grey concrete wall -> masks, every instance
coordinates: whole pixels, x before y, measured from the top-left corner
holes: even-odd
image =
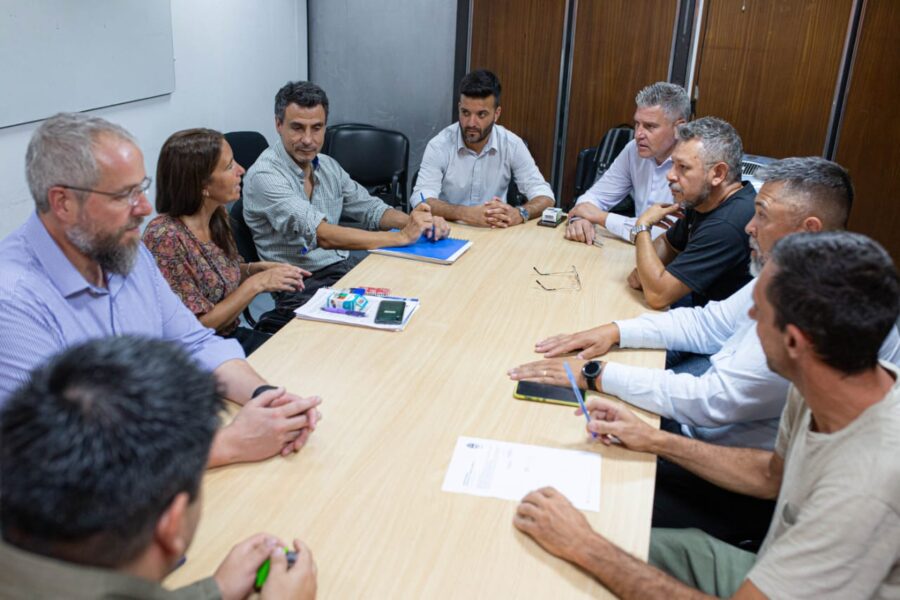
[[[419,164],[427,141],[438,131],[451,122],[456,24],[456,2],[440,0],[308,0],[309,54],[310,79],[324,88],[330,100],[330,123],[361,122],[401,131],[410,138],[410,177]]]

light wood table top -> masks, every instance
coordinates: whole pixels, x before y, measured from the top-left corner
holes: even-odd
[[[422,306],[402,333],[294,320],[251,357],[250,362],[264,377],[301,395],[322,395],[323,421],[301,453],[256,464],[236,465],[207,472],[204,482],[202,519],[186,563],[165,581],[172,588],[210,575],[234,544],[262,530],[288,541],[296,536],[310,545],[318,566],[320,598],[598,598],[609,593],[585,573],[547,554],[511,524],[517,502],[441,492],[441,486],[458,436],[470,436],[568,449],[589,449],[603,454],[601,511],[584,513],[594,528],[636,556],[647,556],[655,470],[655,457],[592,443],[584,430],[584,420],[563,406],[515,400],[506,369],[538,358],[532,347],[541,338],[647,312],[639,293],[629,290],[624,280],[634,265],[634,247],[610,237],[601,249],[563,240],[564,227],[544,228],[531,224],[494,231],[454,225],[452,236],[473,240],[473,246],[452,266],[371,255],[340,282],[340,286],[389,287],[395,295],[420,298]],[[577,266],[584,289],[546,292],[537,285],[533,266],[546,272]],[[650,367],[663,367],[663,351],[612,351],[610,360]],[[645,414],[657,426],[658,418]]]

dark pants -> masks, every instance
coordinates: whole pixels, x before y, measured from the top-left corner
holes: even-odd
[[[652,522],[652,527],[679,528],[697,528],[721,540],[751,552],[757,551],[768,530],[775,507],[774,501],[760,499],[728,491],[715,485],[660,457],[657,464],[656,485]],[[681,433],[680,424],[664,418],[661,428],[674,433]]]
[[[368,251],[350,251],[350,256],[346,259],[323,268],[304,280],[304,290],[297,292],[282,292],[273,294],[276,305],[275,309],[267,312],[260,316],[257,323],[256,330],[271,334],[275,333],[295,317],[294,310],[309,301],[319,288],[332,286],[345,275],[368,255]]]
[[[241,345],[246,356],[248,356],[257,349],[271,337],[271,334],[244,327],[238,327],[236,330],[224,337],[237,340]]]

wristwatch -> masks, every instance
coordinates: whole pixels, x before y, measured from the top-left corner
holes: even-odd
[[[630,239],[631,243],[634,243],[638,234],[645,231],[651,231],[652,226],[644,225],[635,225],[630,232]]]
[[[523,223],[527,223],[529,220],[530,216],[528,211],[525,207],[521,206],[520,205],[517,209],[519,213],[522,217],[523,219]]]
[[[602,372],[604,364],[602,361],[591,360],[591,361],[586,362],[582,368],[582,374],[585,379],[587,386],[589,390],[598,392],[601,391],[597,388],[596,383]]]

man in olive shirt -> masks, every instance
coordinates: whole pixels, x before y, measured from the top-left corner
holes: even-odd
[[[187,553],[201,514],[200,484],[223,403],[214,376],[195,365],[183,350],[170,342],[128,336],[97,339],[69,349],[33,372],[29,381],[9,398],[0,412],[0,532],[0,598],[245,598],[251,593],[256,571],[268,557],[272,562],[269,578],[262,590],[262,598],[314,599],[317,576],[309,549],[295,539],[298,560],[289,571],[281,540],[259,533],[234,547],[212,577],[169,593],[159,584]]]
[[[879,349],[897,319],[900,308],[900,280],[890,256],[877,243],[857,233],[827,232],[791,234],[778,242],[754,286],[752,315],[769,367],[792,382],[774,450],[722,447],[655,429],[620,404],[596,397],[586,404],[592,418],[587,428],[606,444],[618,443],[630,450],[655,453],[716,484],[739,493],[778,500],[766,540],[756,555],[725,543],[695,529],[652,529],[649,565],[629,555],[592,530],[586,520],[558,491],[548,487],[525,496],[514,523],[550,552],[583,567],[619,598],[704,598],[709,596],[741,598],[900,598],[900,464],[896,459],[900,428],[900,369],[878,358]]]

